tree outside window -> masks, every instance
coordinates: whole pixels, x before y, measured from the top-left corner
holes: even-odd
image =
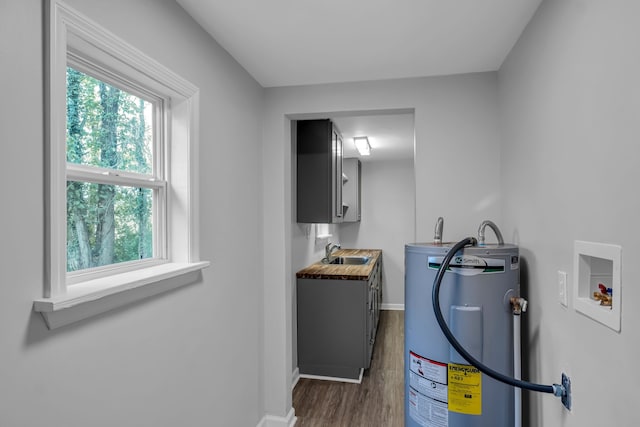
[[[71,67],[67,67],[66,86],[67,125],[66,130],[67,194],[67,273],[124,262],[146,259],[154,257],[153,242],[154,236],[153,219],[155,190],[153,186],[142,186],[141,182],[154,182],[154,104],[151,102]],[[130,184],[122,178],[132,177]]]

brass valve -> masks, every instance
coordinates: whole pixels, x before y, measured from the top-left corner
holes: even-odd
[[[512,297],[511,296],[510,301],[512,307],[512,311],[514,315],[520,315],[523,313],[521,312],[526,312],[528,302],[527,301],[527,300],[521,297]]]

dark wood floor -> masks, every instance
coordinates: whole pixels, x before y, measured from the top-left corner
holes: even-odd
[[[376,341],[370,369],[366,370],[361,384],[354,384],[301,378],[294,389],[293,404],[297,420],[296,427],[356,427],[360,426],[377,427],[399,427],[404,425],[404,367],[403,354],[404,332],[404,311],[381,311]]]

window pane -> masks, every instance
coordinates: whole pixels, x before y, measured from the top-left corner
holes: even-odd
[[[153,257],[152,216],[153,194],[152,189],[68,181],[67,186],[67,272]]]
[[[153,136],[153,104],[72,68],[68,66],[66,79],[67,91],[66,99],[67,105],[67,119],[66,146],[67,162],[148,174],[152,172],[153,166],[152,158]]]

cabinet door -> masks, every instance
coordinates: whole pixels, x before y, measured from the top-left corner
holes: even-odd
[[[303,120],[295,122],[296,130],[296,174],[297,222],[304,223],[335,223],[342,222],[342,187],[343,155],[342,138],[339,131],[329,119],[321,120]]]
[[[361,219],[361,205],[360,201],[361,179],[361,161],[355,158],[347,158],[343,160],[344,172],[348,179],[343,187],[343,203],[348,207],[345,212],[343,218],[343,222],[359,222]]]
[[[342,178],[343,174],[343,141],[339,132],[335,126],[332,127],[332,157],[333,167],[332,182],[334,198],[333,199],[333,210],[334,222],[341,222],[343,215],[343,182]]]
[[[376,297],[375,295],[376,301],[376,319],[375,323],[377,327],[379,321],[380,309],[382,302],[382,262],[380,257],[375,267],[375,283]]]
[[[365,343],[366,347],[366,358],[365,363],[367,368],[369,367],[376,337],[379,320],[380,311],[380,307],[382,303],[382,270],[381,261],[379,258],[367,283],[367,318]]]
[[[376,297],[375,282],[371,279],[368,283],[368,298],[367,306],[368,310],[367,317],[367,324],[366,349],[366,359],[365,364],[366,368],[369,368],[371,362],[372,354],[376,336]]]
[[[357,280],[307,279],[297,278],[297,337],[298,367],[301,374],[357,379],[361,368],[368,368],[365,339],[369,313],[365,311],[367,292],[365,288],[367,281]]]

